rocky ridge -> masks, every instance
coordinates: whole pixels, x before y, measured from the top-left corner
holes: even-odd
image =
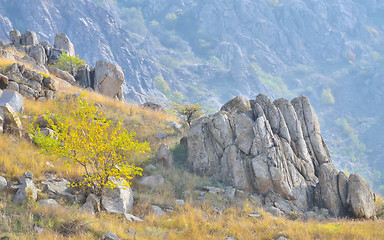
[[[337,170],[332,162],[328,148],[321,135],[318,119],[307,97],[301,96],[289,101],[285,99],[279,99],[273,102],[265,95],[261,94],[253,100],[249,100],[243,97],[235,97],[224,105],[218,113],[196,120],[192,125],[188,135],[188,164],[193,171],[200,175],[207,176],[224,183],[259,195],[265,207],[274,209],[286,214],[293,212],[303,212],[321,208],[327,209],[331,215],[338,217],[351,216],[365,218],[375,218],[374,204],[375,196],[371,189],[360,176],[352,174],[348,177],[344,172]]]

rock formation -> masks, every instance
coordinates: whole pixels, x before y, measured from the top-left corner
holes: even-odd
[[[265,95],[261,94],[254,99],[249,101],[243,97],[236,97],[225,104],[218,113],[196,120],[192,125],[188,135],[188,163],[191,169],[200,175],[209,176],[226,184],[261,195],[266,207],[275,208],[287,214],[293,211],[304,212],[315,207],[326,208],[334,216],[351,216],[367,218],[374,217],[374,195],[368,185],[359,177],[352,175],[348,178],[343,172],[338,171],[333,164],[327,147],[321,135],[319,122],[316,115],[311,106],[308,98],[303,96],[294,99],[290,102],[285,99],[279,99],[273,102]]]

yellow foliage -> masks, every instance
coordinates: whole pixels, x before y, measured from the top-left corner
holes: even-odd
[[[89,188],[95,193],[99,193],[105,188],[112,189],[116,187],[116,183],[113,179],[120,182],[123,186],[129,186],[131,179],[137,175],[141,175],[142,169],[133,165],[139,162],[138,155],[150,151],[148,142],[140,143],[134,139],[135,133],[129,133],[123,126],[122,120],[115,124],[99,112],[95,106],[91,105],[82,97],[78,97],[75,103],[75,110],[66,114],[54,114],[47,112],[45,118],[48,122],[50,127],[55,133],[54,137],[42,135],[38,126],[30,125],[29,131],[35,143],[43,149],[46,153],[55,155],[63,159],[68,166],[75,165],[83,167],[83,179],[79,182],[73,182],[71,186],[81,186]]]

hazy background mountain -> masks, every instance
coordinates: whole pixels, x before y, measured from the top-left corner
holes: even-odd
[[[140,102],[149,101],[165,102],[169,99],[178,102],[196,102],[213,110],[234,96],[239,95],[253,98],[259,93],[265,93],[275,99],[282,97],[290,98],[302,94],[309,97],[319,116],[323,134],[331,150],[333,158],[339,168],[362,174],[375,188],[384,194],[384,120],[383,47],[384,1],[340,0],[335,1],[315,0],[300,1],[296,0],[262,0],[258,1],[244,0],[118,0],[65,0],[0,0],[0,39],[8,42],[8,33],[11,29],[36,31],[40,39],[52,42],[55,33],[65,32],[75,45],[76,53],[93,65],[98,58],[118,63],[124,70],[126,78],[125,93],[127,100]]]

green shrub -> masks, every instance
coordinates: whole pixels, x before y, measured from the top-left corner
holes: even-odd
[[[52,65],[64,71],[66,71],[75,76],[79,68],[85,64],[84,61],[79,58],[79,55],[71,56],[69,55],[65,52],[63,52],[58,58],[58,62]]]

